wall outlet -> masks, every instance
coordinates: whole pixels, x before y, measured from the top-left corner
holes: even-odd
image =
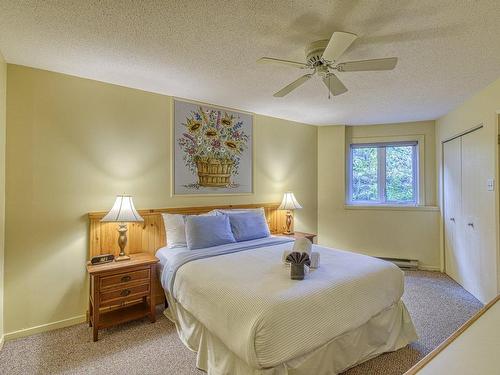
[[[494,184],[495,180],[492,178],[488,179],[487,180],[487,190],[490,191],[494,191],[495,187],[495,182]]]

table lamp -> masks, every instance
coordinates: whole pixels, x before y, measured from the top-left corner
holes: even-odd
[[[125,254],[125,247],[127,243],[127,222],[143,222],[144,220],[139,214],[135,208],[133,202],[132,197],[127,195],[118,195],[112,208],[101,220],[101,222],[118,222],[118,230],[119,234],[118,243],[120,250],[119,256],[114,259],[117,261],[129,260],[131,258]]]
[[[286,217],[286,231],[283,233],[289,235],[294,233],[291,230],[292,226],[293,216],[292,211],[297,209],[301,209],[302,207],[298,202],[292,192],[285,192],[283,199],[278,209],[281,210],[287,210]]]

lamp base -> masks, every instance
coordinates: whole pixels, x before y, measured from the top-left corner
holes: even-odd
[[[293,219],[293,215],[291,211],[292,210],[287,210],[286,217],[286,229],[284,233],[284,234],[289,235],[293,235],[294,233],[292,225]]]
[[[127,232],[128,228],[126,223],[119,223],[118,230],[119,234],[118,243],[120,250],[119,254],[115,259],[116,261],[120,261],[129,260],[130,258],[129,256],[125,254],[125,249],[127,242]]]

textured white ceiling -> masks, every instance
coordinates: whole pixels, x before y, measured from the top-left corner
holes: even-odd
[[[493,0],[344,0],[272,1],[268,0],[190,1],[86,1],[82,0],[38,1],[0,0],[0,49],[8,62],[50,70],[146,90],[198,100],[312,124],[358,124],[395,122],[434,119],[442,115],[500,76],[500,2]],[[326,88],[317,77],[284,98],[272,98],[273,93],[305,72],[292,68],[255,64],[258,57],[267,56],[304,61],[304,48],[311,41],[327,38],[337,29],[361,35],[343,57],[341,61],[398,56],[399,62],[395,72],[378,72],[338,73],[350,92],[329,101]]]

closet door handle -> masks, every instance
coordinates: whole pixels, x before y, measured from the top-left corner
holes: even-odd
[[[456,218],[452,217],[448,220],[455,222],[455,219]]]
[[[469,226],[473,228],[474,228],[474,224],[471,222],[467,224]]]

